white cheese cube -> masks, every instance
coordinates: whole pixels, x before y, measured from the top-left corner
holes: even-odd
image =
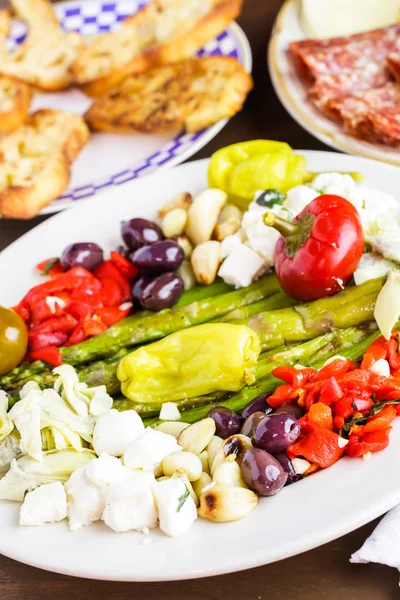
[[[255,251],[248,247],[243,245],[240,245],[233,250],[225,260],[218,271],[218,275],[228,284],[233,284],[236,288],[247,287],[252,282],[255,277],[261,273],[264,268],[264,261]]]
[[[51,523],[63,520],[67,515],[67,502],[64,487],[61,482],[55,482],[43,485],[27,493],[20,510],[20,525],[27,526],[40,526],[46,523]]]
[[[170,479],[159,482],[154,486],[154,492],[158,508],[159,522],[160,529],[169,536],[175,537],[187,531],[191,526],[197,517],[197,510],[188,488],[185,484],[182,479]]]
[[[88,478],[86,474],[86,467],[81,467],[74,472],[65,484],[65,489],[67,496],[67,510],[69,521],[70,530],[76,530],[84,526],[101,519],[105,506],[103,494],[100,488],[92,483]]]
[[[177,443],[176,438],[171,435],[150,428],[146,428],[145,432],[131,444],[126,449],[123,460],[125,465],[129,468],[134,469],[141,469],[154,470],[159,468],[161,463],[165,456],[174,452],[182,451],[182,447]]]
[[[103,454],[98,458],[91,460],[86,467],[86,475],[90,482],[102,488],[107,487],[127,478],[131,475],[131,471],[121,463],[119,459],[113,456],[107,454]]]
[[[105,453],[114,456],[122,456],[127,447],[144,432],[144,425],[139,415],[134,410],[130,410],[122,412],[112,409],[106,414],[99,417],[94,428],[92,445],[97,455]]]
[[[132,473],[131,477],[112,485],[107,491],[105,495],[105,508],[102,518],[106,525],[117,532],[124,532],[132,530],[143,530],[145,527],[149,529],[155,527],[157,523],[157,512],[151,486],[156,484],[153,474],[151,472],[151,478],[144,472],[137,473]]]

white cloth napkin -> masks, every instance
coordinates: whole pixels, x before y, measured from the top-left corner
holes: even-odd
[[[400,504],[388,512],[373,532],[360,549],[351,556],[350,562],[355,563],[367,563],[371,562],[378,563],[397,568],[400,572]]]

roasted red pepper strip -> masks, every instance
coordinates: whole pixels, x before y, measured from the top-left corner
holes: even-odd
[[[30,334],[43,333],[47,333],[60,331],[61,332],[68,333],[72,331],[76,326],[78,322],[76,318],[69,314],[59,317],[53,317],[46,320],[33,326],[30,330]]]
[[[327,405],[331,405],[332,403],[336,402],[342,398],[344,394],[342,389],[337,381],[335,377],[332,376],[324,382],[320,392],[320,402],[321,402]]]
[[[359,213],[349,201],[339,196],[323,194],[312,200],[290,224],[272,213],[266,213],[264,220],[265,224],[276,228],[282,235],[277,242],[275,256],[275,268],[282,289],[290,296],[299,300],[310,301],[337,293],[346,285],[356,269],[364,250],[364,236]]]
[[[102,288],[100,293],[103,306],[112,307],[117,307],[123,303],[125,299],[123,291],[120,284],[114,279],[109,278],[105,278],[101,280]]]
[[[55,367],[61,365],[62,361],[62,356],[57,347],[55,346],[47,346],[47,347],[34,351],[27,353],[27,360],[32,361],[40,360],[46,362]]]
[[[123,301],[130,300],[130,286],[128,281],[122,276],[120,272],[117,268],[110,260],[102,262],[93,273],[96,278],[100,280],[107,278],[113,279],[120,284],[122,293]]]
[[[303,386],[306,382],[311,380],[314,376],[316,372],[315,369],[310,368],[302,369],[297,369],[291,366],[281,366],[276,368],[271,372],[275,377],[282,380],[286,383],[290,385],[294,388],[304,387]]]
[[[320,402],[311,405],[308,413],[302,417],[301,417],[299,421],[301,426],[302,432],[309,432],[315,429],[315,427],[321,427],[325,428],[329,430],[333,430],[333,423],[332,412],[330,407]]]
[[[297,399],[300,393],[293,388],[293,387],[288,384],[285,384],[278,387],[275,391],[268,399],[268,404],[274,408],[276,408],[284,403],[294,399]]]
[[[361,369],[369,369],[377,360],[382,359],[386,359],[387,355],[387,351],[384,345],[385,339],[381,336],[370,346],[364,355],[361,364]]]
[[[130,282],[136,277],[138,273],[138,269],[128,260],[123,256],[116,251],[111,251],[110,256],[111,261],[116,267],[124,278]]]
[[[53,277],[61,273],[65,272],[64,268],[61,265],[60,261],[58,257],[47,259],[38,264],[36,267],[40,272],[44,276],[49,275],[47,276]]]
[[[396,370],[400,369],[400,355],[398,351],[398,341],[392,337],[390,340],[386,341],[385,345],[387,350],[387,359],[391,368],[392,369]]]
[[[388,446],[391,427],[389,427],[377,431],[373,431],[362,436],[350,435],[348,443],[345,448],[346,454],[352,457],[360,457],[369,452],[376,452],[384,449]]]
[[[362,426],[362,430],[364,434],[370,432],[388,428],[398,413],[393,405],[387,405],[376,415],[368,419],[366,423]]]
[[[129,308],[123,309],[116,307],[107,307],[97,310],[96,313],[100,318],[103,323],[108,327],[118,322],[129,315],[131,311],[131,306],[127,307]]]
[[[320,427],[309,433],[287,449],[287,454],[289,458],[302,457],[322,468],[326,468],[332,465],[343,455],[344,449],[339,446],[340,436],[330,430]]]
[[[333,361],[327,365],[321,368],[315,376],[313,381],[320,381],[328,379],[332,377],[339,377],[357,368],[357,363],[346,359],[344,360],[339,360]]]
[[[54,331],[52,332],[38,333],[32,334],[28,334],[29,351],[35,351],[44,348],[48,346],[54,346],[58,347],[64,345],[68,339],[68,334],[64,332],[60,331]]]

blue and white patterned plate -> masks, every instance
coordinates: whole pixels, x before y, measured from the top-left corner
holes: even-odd
[[[192,134],[187,133],[154,135],[136,134],[123,135],[103,133],[93,134],[88,144],[74,163],[70,185],[63,195],[43,210],[42,214],[57,212],[72,205],[79,200],[91,198],[107,189],[161,169],[166,169],[178,164],[187,159],[215,137],[228,121],[224,120],[202,131]],[[65,31],[77,31],[88,37],[118,28],[123,20],[147,4],[149,0],[74,0],[55,5],[55,11]],[[252,61],[251,50],[245,34],[236,23],[232,23],[227,29],[198,52],[198,56],[219,55],[231,56],[239,60],[247,70],[251,71]],[[32,110],[45,107],[83,113],[91,103],[90,99],[74,88],[63,93],[47,94],[38,94],[33,101]],[[22,42],[26,34],[26,29],[23,23],[16,21],[13,26],[9,42],[10,48]]]

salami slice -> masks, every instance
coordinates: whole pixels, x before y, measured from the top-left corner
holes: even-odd
[[[400,54],[394,53],[390,53],[392,54],[389,54],[386,60],[387,60],[387,65],[391,73],[398,82],[400,82]]]
[[[347,133],[356,137],[372,143],[380,143],[396,147],[400,147],[400,104],[383,110],[372,110],[363,114],[355,121],[345,121],[345,129]]]
[[[356,70],[319,78],[309,90],[309,97],[319,110],[331,118],[341,118],[340,112],[341,98],[346,97],[350,97],[354,98],[354,93],[360,91],[383,86],[390,81],[390,77],[388,69],[370,68],[362,70]]]
[[[400,24],[396,24],[389,27],[342,38],[334,38],[330,40],[305,40],[290,44],[290,50],[301,73],[306,75],[308,79],[316,79],[321,76],[336,75],[345,71],[370,69],[372,65],[379,65],[380,69],[385,70],[387,54],[400,52]]]
[[[356,122],[359,117],[370,110],[382,110],[393,107],[400,104],[400,84],[392,81],[381,87],[370,89],[353,94],[335,98],[327,102],[325,111],[335,118],[342,120]]]

